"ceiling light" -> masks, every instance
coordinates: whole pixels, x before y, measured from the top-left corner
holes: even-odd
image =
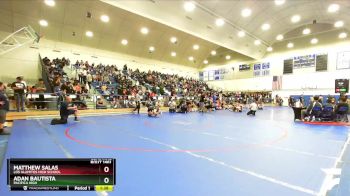
[[[39,23],[40,25],[45,27],[48,26],[48,22],[45,20],[40,20]]]
[[[300,15],[294,15],[291,17],[291,21],[292,23],[296,23],[300,21],[301,17]]]
[[[290,43],[287,44],[288,49],[289,48],[293,48],[294,46],[294,44],[290,42]]]
[[[273,48],[272,47],[268,47],[267,50],[269,52],[273,51]]]
[[[340,7],[338,4],[331,4],[330,6],[329,4],[328,11],[328,12],[333,13],[338,11]]]
[[[220,18],[218,20],[217,18],[215,22],[217,26],[223,26],[225,23],[224,19]]]
[[[192,12],[196,7],[196,6],[193,2],[189,1],[188,1],[184,3],[184,9],[188,12]]]
[[[193,44],[193,49],[196,50],[200,49],[199,48],[199,45],[195,44],[194,46]]]
[[[245,32],[243,31],[239,31],[238,33],[238,37],[244,37],[245,36]]]
[[[317,44],[318,43],[318,39],[316,38],[312,38],[314,39],[311,39],[310,43],[313,44]]]
[[[85,31],[87,32],[85,33],[87,37],[93,37],[93,32],[89,31]]]
[[[51,7],[55,6],[55,1],[53,0],[45,0],[45,2],[44,0],[45,4]]]
[[[215,50],[212,50],[211,53],[212,56],[215,56],[217,54]]]
[[[347,33],[343,32],[341,33],[337,36],[341,39],[343,39],[347,37]]]
[[[246,8],[241,11],[241,15],[244,17],[249,17],[250,16],[252,12],[251,10],[252,9]]]
[[[155,49],[155,47],[151,46],[149,47],[149,51],[153,52]]]
[[[174,57],[176,56],[176,52],[171,52],[171,56]]]
[[[279,6],[280,5],[284,4],[285,2],[285,0],[275,0],[275,5]]]
[[[208,60],[204,60],[203,62],[204,64],[208,64]]]
[[[225,56],[226,60],[230,60],[231,58],[231,56],[229,55],[227,55]]]
[[[261,41],[259,40],[255,40],[254,43],[256,45],[260,45],[261,43]]]
[[[192,57],[191,55],[188,59],[188,60],[193,61],[194,59],[193,55]]]
[[[121,44],[123,45],[127,45],[128,44],[128,40],[124,39],[122,39]]]
[[[144,27],[142,27],[140,31],[141,31],[142,34],[148,34],[149,32],[148,28]]]
[[[344,22],[342,21],[338,21],[334,23],[334,27],[339,28],[344,26]]]
[[[305,28],[307,29],[304,29],[302,33],[305,35],[310,34],[311,30],[309,28]]]
[[[171,37],[170,39],[171,43],[177,43],[177,38],[175,37]]]
[[[109,16],[105,15],[101,15],[100,18],[101,21],[106,23],[109,22]]]
[[[271,25],[270,27],[270,24],[266,23],[262,25],[261,28],[261,29],[265,31],[270,29]]]
[[[279,41],[284,39],[284,36],[281,34],[280,34],[276,36],[276,40],[278,40]]]

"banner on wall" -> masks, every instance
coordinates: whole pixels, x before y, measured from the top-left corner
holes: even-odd
[[[268,62],[266,63],[262,63],[262,73],[261,71],[262,74],[260,75],[265,76],[269,76],[270,74],[270,63]]]
[[[268,76],[270,73],[270,63],[268,62],[266,63],[257,63],[253,65],[254,69],[254,73],[253,71],[254,77],[264,76]]]
[[[224,80],[225,76],[225,75],[229,73],[229,70],[227,69],[218,69],[216,70],[212,70],[199,72],[199,80],[204,81],[223,80]]]
[[[286,72],[285,70],[284,73],[292,73],[291,69],[287,69],[288,68],[287,64],[293,66],[290,68],[294,69],[306,68],[318,66],[319,68],[319,70],[327,70],[328,58],[328,54],[327,53],[323,53],[321,54],[313,54],[307,55],[297,56],[287,59],[284,60],[284,67],[286,68]]]
[[[254,64],[254,73],[253,71],[254,77],[257,77],[261,75],[261,65],[259,62],[258,64]]]
[[[293,68],[297,69],[300,68],[314,67],[315,66],[316,58],[316,54],[312,54],[310,55],[306,55],[293,57]]]

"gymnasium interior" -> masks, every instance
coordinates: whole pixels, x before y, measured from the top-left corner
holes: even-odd
[[[0,196],[88,195],[111,196],[342,196],[350,196],[350,125],[349,120],[350,38],[350,0],[0,0]]]

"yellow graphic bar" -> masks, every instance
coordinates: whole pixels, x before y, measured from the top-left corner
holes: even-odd
[[[105,191],[109,192],[113,191],[114,187],[111,185],[96,185],[95,187],[95,191],[100,192]]]

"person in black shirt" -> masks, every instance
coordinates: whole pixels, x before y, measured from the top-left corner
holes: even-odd
[[[10,134],[6,132],[4,132],[4,124],[6,121],[6,114],[9,109],[9,101],[7,97],[4,92],[5,88],[5,86],[1,81],[0,84],[0,135]]]
[[[67,94],[75,94],[76,93],[71,82],[67,82],[66,91]]]
[[[17,77],[16,80],[16,82],[12,83],[12,87],[14,91],[16,102],[17,112],[19,112],[21,107],[22,112],[23,111],[25,111],[24,104],[25,106],[25,94],[26,84],[22,82],[22,81],[21,77]]]
[[[312,104],[311,102],[307,109],[307,114],[311,115],[310,114],[312,113],[313,109],[315,106],[323,108],[322,107],[322,103],[320,103],[319,96],[314,96]]]
[[[67,123],[67,122],[69,115],[73,115],[75,116],[74,120],[77,121],[78,121],[78,111],[76,106],[70,106],[71,102],[72,104],[72,99],[68,96],[66,96],[65,101],[66,102],[62,102],[60,106],[60,111],[61,121],[65,123]]]
[[[341,95],[340,100],[339,98],[339,103],[337,104],[335,109],[335,113],[337,116],[336,120],[339,121],[343,121],[347,122],[349,121],[347,116],[349,109],[349,104],[347,102],[347,96],[345,95]],[[346,107],[348,111],[341,111],[340,112],[341,108],[345,108],[346,110]]]
[[[295,101],[294,103],[294,99],[291,95],[290,97],[289,95],[288,102],[289,107],[294,107]]]
[[[137,111],[138,115],[140,111],[140,101],[136,101],[136,106],[134,110],[133,111],[133,112]]]
[[[149,105],[148,108],[147,113],[148,111],[148,116],[151,117],[157,117],[160,113],[156,111],[154,106],[153,105]]]
[[[315,108],[321,108],[322,111],[322,105],[319,101],[319,96],[315,96],[314,95],[313,100],[309,105],[306,111],[306,113],[309,117],[308,121],[312,121],[312,118],[309,118],[313,116],[314,117],[318,117],[321,113],[321,111],[317,111],[316,112]],[[304,115],[302,110],[302,116],[305,117],[305,113]],[[313,114],[315,115],[312,115]]]
[[[39,79],[37,84],[35,85],[36,91],[36,93],[39,93],[39,98],[36,99],[37,103],[37,109],[44,109],[46,107],[44,94],[46,90],[46,89],[43,79]]]
[[[199,108],[199,112],[204,112],[204,104],[206,96],[203,94],[200,95]]]
[[[96,104],[96,109],[107,109],[107,107],[104,103],[103,99],[102,98],[98,98]]]

